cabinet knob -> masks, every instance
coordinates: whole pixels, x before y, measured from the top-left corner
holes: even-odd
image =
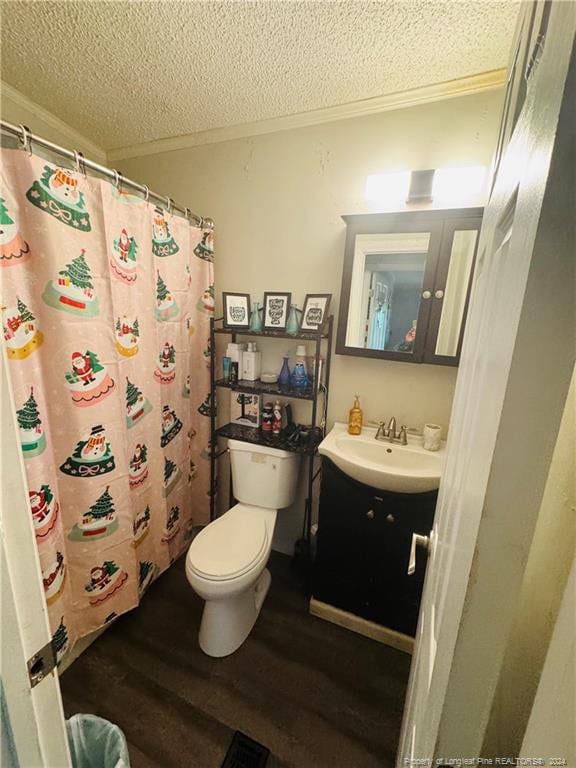
[[[442,299],[444,295],[444,291],[439,289],[435,291],[435,298],[438,299]]]
[[[395,522],[395,518],[393,514],[392,513],[388,513],[386,517],[386,521],[389,523],[393,523]]]
[[[428,290],[426,290],[422,292],[422,298],[427,300],[431,298],[432,295],[430,291]]]
[[[374,517],[374,511],[372,510],[368,510],[366,514],[366,515],[369,519],[373,519]]]

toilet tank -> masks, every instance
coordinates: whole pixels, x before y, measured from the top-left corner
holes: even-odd
[[[234,497],[241,503],[272,509],[281,509],[290,506],[295,499],[300,461],[299,454],[287,451],[230,439],[228,445],[230,457]]]

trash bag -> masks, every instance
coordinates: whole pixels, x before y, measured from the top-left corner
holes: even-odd
[[[93,715],[83,714],[77,714],[65,721],[73,768],[129,768],[130,765],[126,740],[122,730],[117,726],[104,719]]]

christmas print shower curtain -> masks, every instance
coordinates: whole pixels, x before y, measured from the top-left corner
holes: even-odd
[[[58,657],[76,640],[137,605],[145,589],[188,546],[193,526],[209,522],[209,363],[209,318],[213,310],[212,235],[103,180],[89,178],[17,150],[2,150],[0,217],[0,280],[4,343],[16,402],[20,441],[28,480],[30,510],[39,551],[44,588]]]

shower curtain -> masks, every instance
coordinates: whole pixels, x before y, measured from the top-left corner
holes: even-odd
[[[19,435],[28,484],[30,508],[39,554],[45,593],[58,660],[75,641],[137,605],[148,585],[186,549],[193,527],[209,521],[210,468],[209,317],[213,312],[212,235],[102,179],[90,178],[17,150],[3,149],[2,158],[0,213],[0,270],[3,337],[16,404]]]

